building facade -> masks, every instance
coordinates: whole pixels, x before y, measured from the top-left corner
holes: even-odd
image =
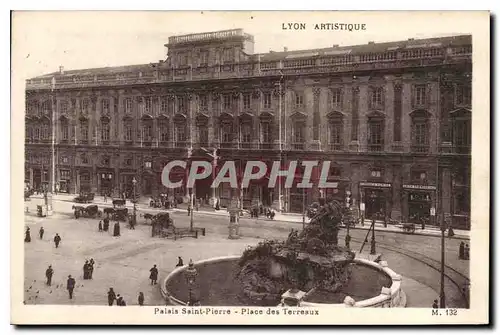
[[[387,218],[411,220],[430,216],[434,209],[450,218],[454,227],[470,227],[472,36],[461,36],[315,49],[253,54],[254,37],[238,29],[225,31],[170,37],[167,60],[141,65],[69,71],[61,71],[27,80],[26,87],[25,182],[34,187],[48,185],[67,193],[91,192],[116,195],[132,192],[132,179],[137,179],[136,191],[142,195],[168,194],[182,196],[188,192],[185,187],[168,190],[161,183],[162,168],[171,160],[190,158],[210,161],[220,167],[225,160],[234,160],[243,166],[247,160],[261,160],[270,165],[279,159],[285,167],[292,160],[332,161],[327,181],[335,182],[335,188],[304,190],[293,187],[286,190],[281,182],[273,189],[267,188],[267,177],[251,183],[248,189],[242,190],[245,207],[255,198],[289,212],[302,212],[304,204],[325,196],[343,200],[348,193],[355,204],[364,207],[366,216],[382,215]],[[195,193],[198,198],[212,198],[211,179],[196,182]],[[223,205],[237,194],[226,185],[221,185],[215,192]],[[185,170],[171,172],[172,180],[184,178]],[[219,157],[216,162],[206,153],[216,149]],[[299,167],[296,172],[297,182],[301,179],[302,172]],[[319,179],[319,173],[314,169],[312,179]]]

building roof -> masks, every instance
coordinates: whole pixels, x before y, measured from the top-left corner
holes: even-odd
[[[456,36],[441,37],[422,39],[410,39],[402,41],[375,43],[371,42],[363,45],[339,46],[334,46],[327,48],[273,52],[250,55],[262,62],[317,57],[320,56],[331,56],[354,55],[395,51],[410,50],[416,48],[443,48],[453,46],[472,45],[472,35],[458,35]],[[111,75],[142,72],[150,71],[157,67],[166,66],[166,62],[161,61],[147,64],[143,64],[123,66],[95,68],[76,70],[64,70],[63,75],[58,71],[28,79],[30,80],[47,79],[65,77],[74,75],[75,76]]]

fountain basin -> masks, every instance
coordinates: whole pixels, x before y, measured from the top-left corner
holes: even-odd
[[[300,306],[369,307],[405,307],[407,298],[401,288],[401,277],[389,268],[386,262],[377,263],[356,257],[350,264],[352,274],[351,279],[339,292],[313,291],[306,295]],[[238,262],[241,256],[226,256],[199,261],[195,265],[199,275],[192,290],[192,298],[200,301],[201,305],[208,306],[278,306],[281,301],[275,301],[270,304],[257,304],[246,298],[240,282],[236,277],[239,270]],[[187,305],[189,290],[185,275],[186,266],[177,268],[166,277],[162,286],[162,293],[168,304],[175,305]]]

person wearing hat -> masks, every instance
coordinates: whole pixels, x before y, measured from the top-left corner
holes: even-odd
[[[113,289],[114,288],[110,288],[107,294],[108,300],[108,305],[111,306],[113,305],[117,297]]]
[[[438,300],[434,300],[432,307],[434,309],[435,309],[439,308],[438,304]]]
[[[67,285],[67,289],[69,294],[69,299],[72,299],[73,297],[73,292],[76,282],[74,278],[73,279],[71,275],[68,275]]]
[[[48,269],[46,271],[46,276],[47,280],[46,284],[49,286],[51,286],[51,282],[52,278],[54,272],[51,265],[49,265]]]

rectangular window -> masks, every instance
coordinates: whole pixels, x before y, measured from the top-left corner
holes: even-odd
[[[263,105],[264,109],[270,109],[271,107],[271,93],[269,92],[267,92],[263,94]]]
[[[199,133],[199,143],[204,146],[207,146],[209,141],[208,138],[209,138],[208,133],[208,127],[204,126],[200,126],[198,129]]]
[[[251,94],[244,94],[243,97],[243,108],[246,109],[250,109],[251,107]]]
[[[67,139],[68,141],[69,135],[69,130],[68,125],[67,123],[63,123],[61,127],[62,127],[62,139],[66,141]]]
[[[207,50],[202,50],[200,53],[200,66],[207,66],[208,64],[208,56],[209,54]]]
[[[47,124],[43,124],[45,125],[42,125],[42,139],[44,140],[48,140],[50,138],[49,131],[49,126]]]
[[[300,93],[296,93],[295,96],[295,105],[298,109],[298,107],[302,107],[304,104],[304,98],[302,94]]]
[[[147,124],[143,126],[143,141],[151,141],[152,139],[152,125],[148,124]]]
[[[375,170],[371,170],[370,176],[373,178],[381,178],[382,176],[382,171],[377,169],[373,169]]]
[[[150,97],[146,97],[148,98],[145,98],[145,113],[150,114],[152,113],[152,101]]]
[[[223,50],[222,61],[224,63],[232,63],[234,60],[234,56],[233,49],[229,48],[227,48]]]
[[[160,141],[163,142],[167,142],[168,140],[168,125],[165,123],[161,123],[160,126]]]
[[[178,58],[179,56],[179,65],[182,67],[186,66],[187,64],[188,66],[188,57],[187,53],[179,53]]]
[[[109,141],[110,133],[110,127],[109,123],[105,122],[101,124],[101,140],[104,141]]]
[[[187,100],[185,96],[180,96],[177,98],[178,108],[179,112],[185,114],[187,111]]]
[[[455,94],[456,96],[456,103],[457,105],[461,105],[470,106],[471,104],[471,86],[465,85],[457,85]]]
[[[227,94],[226,93],[223,97],[223,103],[224,109],[231,109],[231,95]]]
[[[272,142],[271,133],[271,127],[270,123],[264,122],[266,123],[261,123],[261,139],[262,143],[270,143]]]
[[[302,124],[295,124],[293,128],[293,134],[294,142],[297,143],[303,143],[305,139],[304,134],[304,125]]]
[[[128,114],[132,113],[132,99],[130,98],[126,98],[124,102],[125,108],[125,113]]]
[[[164,99],[161,99],[160,106],[160,113],[165,114],[167,114],[168,110],[168,100]]]
[[[60,104],[60,110],[61,114],[66,114],[68,111],[68,103],[65,101],[61,101]]]
[[[130,123],[126,123],[124,129],[124,140],[127,141],[132,141],[133,128],[131,124]]]
[[[39,127],[35,127],[34,132],[34,139],[39,140],[40,138],[40,129]]]
[[[424,146],[428,145],[428,128],[426,123],[418,123],[414,125],[415,137],[415,139],[414,144],[418,146]]]
[[[89,110],[89,101],[88,99],[84,99],[82,102],[82,111],[84,115],[88,114]]]
[[[80,130],[81,140],[84,141],[88,141],[88,126],[87,122],[81,122],[80,125]]]
[[[332,90],[332,105],[333,107],[340,108],[342,103],[342,90],[339,88],[337,88]]]
[[[329,144],[334,147],[332,147],[332,149],[337,150],[339,150],[342,143],[342,124],[339,122],[334,122],[329,124]]]
[[[104,114],[108,114],[109,112],[109,110],[110,104],[108,99],[104,99],[103,101],[102,99],[102,113]]]
[[[416,106],[424,106],[426,103],[426,85],[416,85],[415,88],[415,102]]]
[[[201,111],[205,111],[208,110],[208,99],[207,95],[200,95],[199,98],[199,106]]]
[[[232,142],[233,132],[232,125],[230,124],[223,124],[222,127],[222,142],[227,143]]]
[[[411,178],[412,182],[418,182],[416,183],[422,182],[426,180],[427,176],[426,172],[421,170],[412,170],[411,173]]]
[[[369,136],[368,138],[369,150],[372,151],[382,151],[383,141],[383,126],[382,121],[370,121],[368,125]]]
[[[377,87],[372,90],[372,100],[371,102],[373,107],[378,107],[382,105],[383,93],[383,88],[381,87]]]
[[[241,127],[241,141],[245,143],[247,143],[251,142],[251,125],[247,124],[243,124]]]
[[[186,130],[184,125],[177,125],[175,129],[176,133],[176,142],[185,142],[186,140]]]

